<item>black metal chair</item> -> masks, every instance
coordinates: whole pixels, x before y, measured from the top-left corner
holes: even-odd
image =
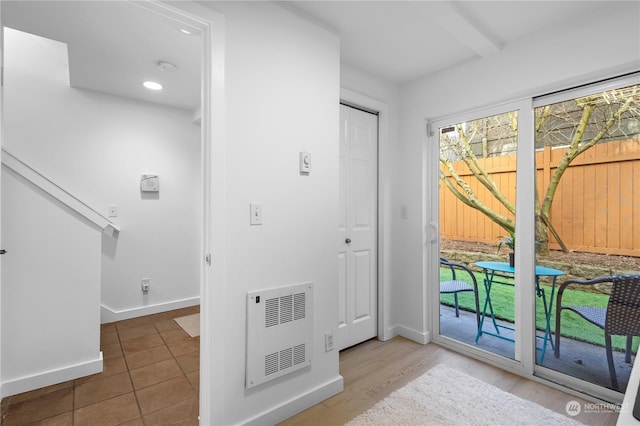
[[[611,339],[611,335],[622,335],[627,337],[625,359],[627,363],[631,362],[632,336],[640,336],[640,275],[619,275],[602,277],[590,280],[567,280],[559,287],[557,296],[556,313],[555,346],[554,354],[557,359],[560,353],[560,343],[561,311],[566,310],[574,312],[589,322],[603,329],[605,338],[605,347],[612,388],[618,390],[618,383],[613,358]],[[612,283],[610,298],[606,308],[589,306],[568,306],[562,305],[562,298],[565,288],[570,285],[592,285],[602,283]]]
[[[476,278],[472,271],[465,265],[458,263],[451,262],[443,258],[440,258],[440,264],[450,269],[452,277],[451,280],[443,281],[440,282],[440,294],[454,294],[455,316],[459,317],[458,293],[463,292],[473,292],[475,301],[475,310],[478,328],[480,325],[480,314],[478,292],[478,287]],[[460,279],[458,272],[464,272],[465,276],[468,275],[471,283]]]

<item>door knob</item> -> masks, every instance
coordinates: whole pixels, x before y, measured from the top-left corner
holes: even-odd
[[[351,243],[351,239],[349,238],[348,237],[345,241],[346,244],[350,244]]]
[[[0,255],[3,255],[7,253],[7,251],[3,249],[0,249]]]

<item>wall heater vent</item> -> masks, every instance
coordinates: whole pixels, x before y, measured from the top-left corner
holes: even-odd
[[[249,292],[247,296],[247,324],[246,387],[250,388],[305,367],[311,365],[311,355],[313,328],[312,314],[310,310],[313,305],[312,300],[313,287],[312,282],[268,290]]]

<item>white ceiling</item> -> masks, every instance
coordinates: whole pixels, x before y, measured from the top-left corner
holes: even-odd
[[[424,1],[293,1],[289,3],[338,30],[341,38],[341,60],[354,67],[391,82],[402,83],[449,68],[458,64],[498,53],[507,43],[574,22],[586,14],[607,13],[612,1]]]
[[[71,85],[78,88],[94,90],[118,96],[163,104],[196,111],[200,104],[201,38],[197,35],[187,35],[179,31],[182,25],[130,2],[118,1],[1,1],[3,25],[19,30],[65,43],[68,47]],[[152,92],[142,87],[141,83],[146,80],[156,80],[164,85],[163,92]],[[168,61],[177,67],[172,71],[164,71],[158,68],[157,61]]]
[[[513,41],[564,25],[587,14],[606,13],[612,1],[294,1],[285,1],[277,4],[324,23],[339,32],[341,41],[341,59],[344,63],[390,82],[400,84],[472,60],[496,54]],[[72,86],[195,110],[200,105],[200,37],[179,32],[179,24],[130,2],[118,1],[10,1],[1,1],[3,25],[66,43],[69,49]],[[139,85],[145,79],[157,79],[166,86],[162,93],[148,92]],[[157,61],[169,61],[177,66],[172,72],[158,70]]]

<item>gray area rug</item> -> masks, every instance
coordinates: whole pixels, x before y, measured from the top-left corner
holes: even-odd
[[[376,425],[504,425],[582,425],[574,419],[555,412],[530,401],[522,399],[468,375],[443,365],[438,365],[428,371],[423,375],[394,392],[367,411],[349,422],[347,426]]]

